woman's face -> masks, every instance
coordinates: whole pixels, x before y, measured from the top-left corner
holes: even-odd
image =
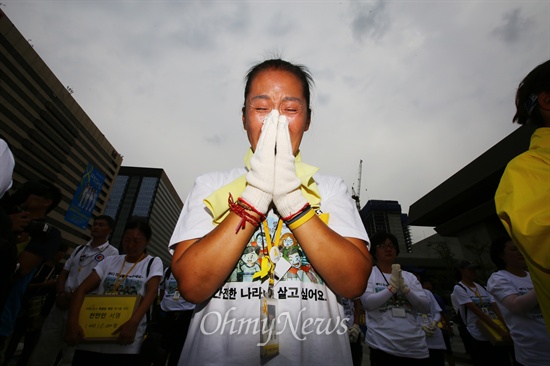
[[[126,253],[128,260],[135,260],[139,259],[144,252],[148,242],[145,236],[139,229],[135,228],[136,229],[129,229],[125,231],[123,237],[122,242],[124,250]]]
[[[477,270],[474,268],[461,268],[460,271],[462,280],[473,281],[477,278]]]
[[[521,268],[525,268],[526,264],[525,260],[523,256],[513,241],[508,241],[505,245],[504,249],[502,253],[501,258],[503,260],[507,267]]]
[[[378,262],[383,263],[389,263],[393,264],[397,256],[397,252],[396,248],[391,240],[388,237],[384,242],[376,247],[376,257]]]
[[[305,99],[301,82],[296,76],[289,72],[278,70],[265,70],[257,74],[251,83],[249,93],[246,97],[246,101],[244,112],[242,117],[244,129],[247,131],[248,138],[253,151],[255,151],[265,117],[274,109],[278,110],[280,114],[287,117],[289,124],[289,130],[294,156],[298,152],[302,137],[304,132],[308,130],[310,122],[310,117],[308,111],[308,106]]]

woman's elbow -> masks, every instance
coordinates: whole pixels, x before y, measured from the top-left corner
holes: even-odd
[[[352,280],[347,282],[347,286],[341,289],[339,295],[349,299],[355,299],[361,297],[364,293],[367,287],[369,275],[370,275],[370,269],[367,274],[358,275]]]
[[[181,296],[187,301],[194,304],[198,304],[203,302],[209,299],[213,294],[208,293],[198,284],[193,284],[188,281],[182,281],[181,284],[178,281],[178,288]]]

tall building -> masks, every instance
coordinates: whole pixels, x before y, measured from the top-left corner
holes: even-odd
[[[361,218],[369,236],[371,236],[378,231],[385,231],[393,234],[398,240],[401,249],[406,249],[402,252],[412,252],[412,241],[409,228],[407,222],[407,215],[402,213],[400,204],[396,201],[382,200],[369,200],[365,206],[360,211]]]
[[[490,246],[493,241],[507,234],[496,213],[494,197],[502,175],[509,161],[518,155],[529,149],[531,137],[537,126],[527,124],[521,126],[451,176],[410,206],[409,211],[411,225],[432,227],[441,236],[454,238],[458,240],[463,250],[463,256],[455,259],[468,259],[479,265],[482,270],[477,272],[481,280],[485,280],[494,269],[494,265],[490,257]]]
[[[131,218],[138,218],[146,220],[151,226],[153,233],[148,249],[149,254],[160,257],[166,266],[170,264],[171,256],[168,251],[168,243],[183,207],[183,203],[163,169],[151,168],[127,167],[121,167],[104,213],[114,218],[116,225],[111,238],[111,243],[121,249],[120,244],[122,239],[124,227]]]
[[[14,184],[12,189],[16,189],[26,181],[44,179],[53,183],[61,189],[62,199],[58,207],[48,215],[48,220],[62,231],[62,239],[71,247],[85,243],[89,238],[88,227],[93,218],[102,213],[116,176],[122,162],[122,157],[115,149],[73,98],[70,90],[62,84],[5,14],[0,9],[0,135],[9,145],[15,159]],[[90,177],[99,178],[90,183]]]

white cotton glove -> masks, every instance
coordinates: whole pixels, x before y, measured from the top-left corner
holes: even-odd
[[[354,324],[352,327],[348,328],[348,334],[350,343],[355,343],[359,337],[361,333],[361,330],[359,325],[358,324]]]
[[[295,162],[295,157],[292,150],[292,146],[289,131],[287,117],[283,115],[279,117],[279,122],[277,128],[277,135],[275,163],[275,181],[273,193],[273,201],[281,217],[287,217],[297,212],[305,206],[307,201],[300,191],[301,181],[296,175]]]
[[[250,169],[246,175],[247,186],[241,195],[242,199],[252,206],[258,211],[264,214],[267,212],[272,201],[272,197],[274,183],[275,165],[275,146],[276,142],[278,118],[279,116],[278,111],[274,110],[268,114],[264,121],[256,149],[250,161]]]
[[[399,264],[392,264],[392,270],[389,282],[390,286],[388,288],[393,294],[397,293],[400,287],[401,269]]]
[[[436,333],[438,327],[437,326],[437,321],[436,323],[433,319],[429,324],[425,325],[423,323],[422,328],[424,332],[425,332],[426,336],[431,337]]]

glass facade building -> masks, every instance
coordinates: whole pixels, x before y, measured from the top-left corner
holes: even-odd
[[[121,245],[124,227],[129,220],[136,218],[142,219],[150,223],[153,233],[148,249],[149,254],[160,257],[166,266],[170,264],[171,256],[168,250],[168,243],[183,207],[183,203],[163,170],[154,168],[126,167],[122,166],[115,182],[104,213],[114,218],[116,224],[111,239],[111,243],[123,252]]]
[[[371,236],[378,231],[385,231],[393,234],[398,240],[401,252],[412,252],[412,241],[409,228],[407,222],[408,220],[407,215],[402,213],[401,206],[397,201],[381,200],[369,200],[365,206],[360,211],[361,218],[369,236]]]

